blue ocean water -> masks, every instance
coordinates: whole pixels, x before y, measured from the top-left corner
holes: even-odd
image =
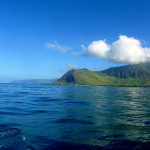
[[[10,84],[0,84],[0,150],[31,150],[35,149],[40,150],[99,150],[108,150],[145,149],[150,150],[150,88],[122,87],[117,87],[71,86],[47,85],[32,85]]]

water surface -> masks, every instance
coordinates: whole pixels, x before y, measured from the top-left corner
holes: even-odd
[[[120,87],[104,87],[82,86],[69,86],[47,85],[32,85],[10,84],[0,84],[0,150],[6,149],[23,150],[27,149],[50,150],[63,150],[69,149],[73,150],[102,149],[119,149],[150,149],[150,88]]]

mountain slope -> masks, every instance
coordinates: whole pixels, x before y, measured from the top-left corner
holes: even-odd
[[[121,78],[126,78],[124,79],[131,78],[146,78],[150,79],[150,63],[141,63],[143,64],[129,65],[117,67],[112,67],[103,71],[102,72],[102,73],[106,73],[107,75],[116,77]]]
[[[90,85],[103,86],[101,85],[108,86],[142,86],[149,87],[150,85],[150,64],[148,63],[144,64],[134,65],[120,66],[122,67],[115,67],[107,69],[103,71],[95,72],[97,71],[92,71],[85,69],[70,70],[65,74],[56,82],[53,84],[66,85]]]

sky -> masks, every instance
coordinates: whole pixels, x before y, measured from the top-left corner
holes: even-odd
[[[127,64],[135,64],[143,62],[148,62],[150,59],[150,1],[148,0],[0,0],[0,82],[9,82],[13,80],[28,79],[48,79],[61,77],[64,73],[70,69],[86,68],[92,70],[100,70]]]

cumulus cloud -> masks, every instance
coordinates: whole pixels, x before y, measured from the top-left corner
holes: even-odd
[[[88,46],[88,50],[90,53],[91,54],[98,57],[102,58],[106,58],[109,50],[110,50],[110,46],[105,43],[105,39],[104,41],[102,40],[98,41],[95,41],[93,42]]]
[[[53,50],[57,50],[63,53],[64,53],[69,50],[72,49],[71,47],[63,46],[57,43],[59,42],[55,41],[54,43],[46,43],[46,48],[49,49]]]
[[[150,61],[150,48],[144,47],[141,46],[141,42],[138,40],[134,38],[130,38],[124,35],[120,35],[118,40],[114,42],[110,45],[107,44],[105,40],[95,41],[93,41],[86,49],[84,45],[83,52],[79,53],[84,56],[86,52],[89,56],[95,56],[99,58],[106,59],[116,63],[117,63],[136,64]]]

